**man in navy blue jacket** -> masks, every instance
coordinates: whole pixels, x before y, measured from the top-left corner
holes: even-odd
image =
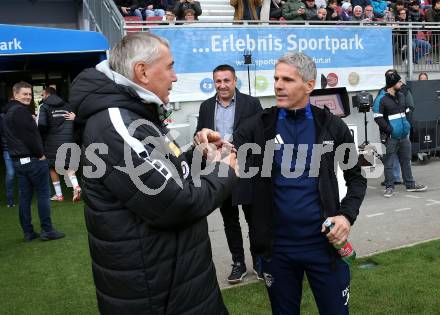
[[[257,144],[247,162],[255,174],[252,178],[252,227],[254,236],[251,240],[251,249],[262,258],[263,273],[270,299],[273,315],[299,315],[304,274],[306,274],[321,314],[348,314],[350,275],[349,268],[337,254],[332,245],[341,244],[347,239],[352,225],[356,219],[366,191],[366,180],[361,174],[353,138],[346,124],[327,110],[310,105],[309,96],[315,87],[316,65],[310,57],[302,53],[289,53],[278,60],[275,70],[275,84],[276,106],[267,109],[244,122],[234,136],[234,144],[238,149],[239,158],[242,144]],[[342,167],[347,187],[347,195],[339,202],[338,184],[334,167],[336,160]],[[322,224],[327,217],[333,222],[334,228],[327,234]],[[200,132],[197,140],[207,141],[206,137]]]

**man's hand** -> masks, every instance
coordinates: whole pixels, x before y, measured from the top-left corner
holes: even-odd
[[[196,133],[195,137],[194,138],[194,145],[196,146],[203,143],[205,144],[210,143],[214,143],[221,140],[221,136],[220,133],[219,133],[207,128],[203,128],[203,129]]]
[[[330,243],[334,245],[340,245],[347,240],[351,229],[351,225],[347,218],[346,217],[342,215],[332,217],[328,217],[334,225],[329,233],[326,234],[327,237]],[[326,228],[323,223],[321,232],[325,233],[326,229]]]
[[[239,166],[237,162],[237,158],[236,153],[230,151],[232,150],[229,149],[224,147],[216,151],[220,153],[221,154],[216,156],[220,156],[220,162],[228,165],[234,169],[236,176],[239,176]]]
[[[225,147],[229,149],[235,153],[236,151],[235,147],[231,143],[227,141],[222,139],[220,133],[219,133],[207,128],[203,128],[201,131],[197,132],[193,140],[193,144],[198,148],[202,148],[205,158],[206,156],[206,149],[215,148],[212,146],[205,146],[208,144],[213,144],[217,150],[218,149]],[[204,146],[200,146],[201,143]]]
[[[70,120],[70,121],[74,120],[76,116],[75,113],[71,112],[68,112],[70,113],[64,115],[65,120]]]
[[[126,7],[121,7],[121,10],[123,14],[128,15],[129,15],[128,9],[130,8]]]

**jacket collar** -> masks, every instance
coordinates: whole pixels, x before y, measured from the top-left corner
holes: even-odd
[[[263,110],[261,118],[263,123],[264,131],[264,137],[265,141],[275,138],[276,134],[276,124],[278,116],[279,109],[275,106],[268,108]],[[317,143],[320,143],[322,140],[322,131],[324,131],[330,123],[332,119],[332,115],[327,108],[323,109],[319,108],[315,106],[310,106],[313,114],[317,137]]]

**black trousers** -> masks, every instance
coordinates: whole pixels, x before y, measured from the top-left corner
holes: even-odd
[[[224,224],[225,232],[229,249],[231,253],[233,262],[235,263],[237,262],[244,263],[245,261],[242,233],[239,218],[239,210],[238,206],[232,206],[231,195],[229,198],[225,200],[220,209]],[[250,231],[251,221],[251,217],[252,205],[242,205],[243,212]],[[251,252],[254,265],[255,265],[255,255]],[[249,237],[252,238],[251,232],[249,232]]]

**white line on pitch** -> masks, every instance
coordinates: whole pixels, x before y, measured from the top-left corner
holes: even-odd
[[[402,209],[397,209],[393,211],[398,212],[399,212],[411,210],[411,208],[400,208]]]
[[[403,195],[406,197],[416,199],[421,199],[422,197],[410,195]]]
[[[424,204],[426,205],[424,206],[429,206],[436,205],[440,204],[440,201],[436,200],[429,199],[425,200],[431,203]]]
[[[367,215],[365,216],[369,218],[371,217],[380,216],[385,214],[383,213],[377,213],[373,214]]]
[[[367,188],[371,189],[375,189],[374,190],[378,188],[376,187],[367,185]]]

